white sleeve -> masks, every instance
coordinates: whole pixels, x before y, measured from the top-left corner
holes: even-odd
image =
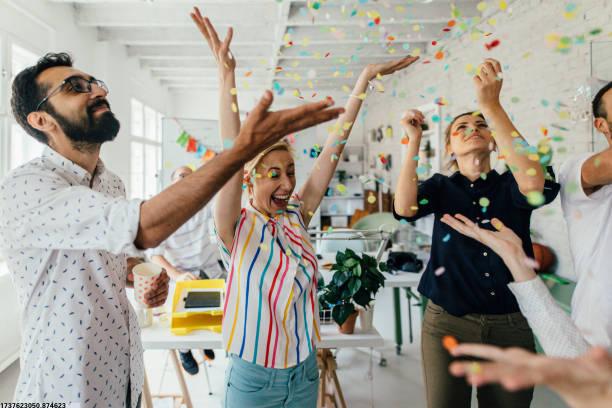
[[[572,358],[582,355],[589,349],[589,345],[568,314],[563,311],[553,298],[545,284],[540,278],[537,277],[528,281],[508,283],[508,286],[516,298],[522,313],[526,318],[536,337],[547,355],[557,357]]]
[[[112,197],[82,186],[73,186],[61,178],[53,174],[43,175],[33,172],[12,173],[0,186],[0,247],[15,250],[26,248],[81,250],[104,250],[114,254],[142,255],[142,251],[135,247],[134,243],[138,230],[139,224],[141,200],[128,200],[122,197]]]
[[[584,191],[582,187],[582,167],[587,160],[596,153],[591,152],[575,156],[567,160],[559,166],[558,173],[558,178],[561,185],[561,198],[564,211],[569,205],[573,206],[583,202],[593,200]]]

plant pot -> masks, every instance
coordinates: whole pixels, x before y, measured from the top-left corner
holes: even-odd
[[[373,318],[374,316],[373,305],[366,309],[360,309],[359,312],[359,322],[361,329],[365,332],[372,330],[373,326]]]
[[[351,314],[349,316],[345,322],[341,325],[339,325],[339,331],[344,334],[353,334],[358,314],[357,310]]]

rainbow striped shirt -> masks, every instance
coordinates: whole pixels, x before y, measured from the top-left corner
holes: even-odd
[[[294,194],[286,211],[273,218],[263,215],[249,203],[242,211],[235,230],[233,245],[230,252],[218,238],[223,259],[229,272],[226,287],[222,332],[223,341],[227,352],[232,353],[247,361],[271,368],[285,368],[294,366],[305,360],[315,349],[316,344],[320,341],[317,290],[318,265],[315,253],[299,210],[299,199]]]

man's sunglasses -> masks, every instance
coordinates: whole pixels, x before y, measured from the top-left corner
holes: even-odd
[[[92,83],[103,89],[108,95],[109,91],[108,86],[101,80],[92,77],[91,79],[86,79],[80,76],[76,75],[65,79],[42,100],[38,104],[35,111],[38,111],[43,104],[50,98],[54,95],[59,92],[67,85],[69,86],[72,91],[79,93],[90,93],[92,90]]]

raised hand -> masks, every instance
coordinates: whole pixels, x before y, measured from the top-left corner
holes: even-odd
[[[382,63],[369,64],[364,68],[363,73],[368,79],[372,79],[376,77],[380,74],[382,76],[389,75],[395,72],[403,69],[407,67],[419,59],[419,57],[407,56],[400,59],[395,60]]]
[[[572,408],[600,408],[612,406],[612,358],[605,349],[596,347],[584,355],[575,359],[552,358],[541,355],[537,355],[519,348],[502,349],[497,347],[479,344],[460,344],[450,352],[455,356],[469,356],[490,361],[487,362],[455,362],[450,365],[450,372],[456,376],[465,376],[470,384],[478,386],[493,383],[499,383],[507,389],[513,391],[539,385],[546,385],[558,393]]]
[[[497,60],[491,59],[487,59],[478,67],[478,74],[473,78],[473,82],[476,89],[477,99],[481,109],[489,108],[500,105],[500,97],[503,81],[503,77],[501,65]]]
[[[522,241],[511,229],[506,227],[498,218],[492,218],[491,223],[497,231],[493,231],[481,228],[475,223],[466,217],[458,213],[454,217],[446,213],[441,219],[442,222],[448,225],[458,232],[462,234],[478,241],[494,250],[498,255],[504,259],[515,257],[525,258],[525,254],[522,247]]]
[[[272,112],[268,111],[273,101],[272,93],[268,90],[264,94],[259,102],[245,120],[235,141],[234,146],[244,149],[252,157],[256,156],[258,152],[270,146],[283,137],[290,134],[322,123],[338,117],[345,110],[341,108],[329,108],[334,104],[331,99],[303,105],[299,107]]]
[[[233,71],[236,66],[236,62],[230,50],[230,46],[233,35],[233,29],[229,27],[225,39],[221,42],[214,27],[208,18],[202,16],[198,7],[194,7],[194,8],[190,15],[192,19],[206,40],[217,62],[219,69]]]
[[[400,123],[404,129],[408,138],[411,140],[418,140],[419,142],[422,135],[422,130],[421,126],[425,121],[425,117],[422,112],[414,109],[406,111],[403,115]]]

